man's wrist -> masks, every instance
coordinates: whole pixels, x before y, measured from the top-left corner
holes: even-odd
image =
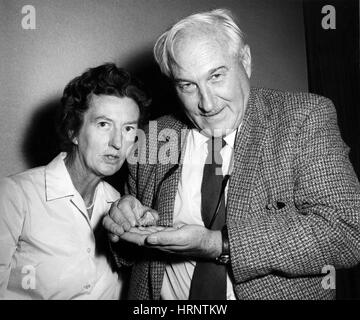
[[[222,240],[222,247],[221,254],[215,259],[217,263],[222,264],[228,264],[230,261],[230,246],[227,227],[226,225],[222,228],[221,232]]]
[[[207,230],[209,231],[208,236],[203,243],[204,248],[204,252],[206,252],[206,254],[202,256],[202,257],[206,259],[213,260],[215,259],[221,254],[222,250],[222,239],[221,230]]]

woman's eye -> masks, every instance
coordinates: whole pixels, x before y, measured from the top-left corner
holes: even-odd
[[[105,128],[109,126],[109,123],[107,122],[102,121],[98,123],[98,126],[102,128]]]
[[[126,126],[125,129],[128,133],[129,132],[135,129],[133,126]]]

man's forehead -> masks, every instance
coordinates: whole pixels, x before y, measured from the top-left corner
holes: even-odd
[[[193,54],[196,49],[197,53],[202,51],[218,49],[223,52],[227,54],[229,48],[228,43],[228,39],[223,35],[218,32],[211,33],[195,32],[194,34],[186,33],[180,35],[175,39],[173,47],[173,54],[176,61],[183,56],[187,56]]]
[[[175,56],[175,62],[172,66],[174,78],[181,77],[188,74],[196,73],[201,73],[208,74],[222,67],[229,67],[229,65],[231,58],[228,48],[215,40],[214,40],[208,38],[202,41],[192,41],[178,47],[178,52]]]
[[[197,45],[214,44],[224,44],[228,42],[226,36],[214,28],[209,28],[205,30],[202,29],[198,30],[186,30],[179,33],[174,40],[174,54],[176,55],[182,52],[185,46],[190,48]]]

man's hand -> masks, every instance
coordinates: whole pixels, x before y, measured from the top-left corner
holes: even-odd
[[[130,195],[126,195],[117,201],[112,204],[109,214],[105,216],[103,220],[103,224],[104,228],[108,230],[110,234],[110,238],[113,242],[117,242],[119,240],[119,236],[121,236],[126,232],[130,231],[130,229],[139,226],[144,226],[155,225],[159,217],[156,211],[148,207],[144,206],[134,197]],[[135,242],[141,243],[141,239],[137,239]]]
[[[145,237],[145,246],[167,252],[179,255],[192,257],[214,259],[220,255],[222,250],[222,240],[221,231],[216,231],[210,230],[202,226],[194,225],[184,225],[177,227],[170,227],[150,234]]]
[[[122,240],[136,244],[139,246],[144,246],[147,236],[148,236],[154,233],[161,231],[165,229],[165,227],[157,226],[150,226],[144,227],[138,226],[140,227],[131,227],[129,231],[124,232],[119,238]]]

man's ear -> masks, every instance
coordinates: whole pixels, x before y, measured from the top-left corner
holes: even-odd
[[[245,70],[249,79],[250,79],[251,75],[251,56],[250,47],[247,45],[245,45],[242,50],[242,52],[240,56],[241,62],[242,63]]]

